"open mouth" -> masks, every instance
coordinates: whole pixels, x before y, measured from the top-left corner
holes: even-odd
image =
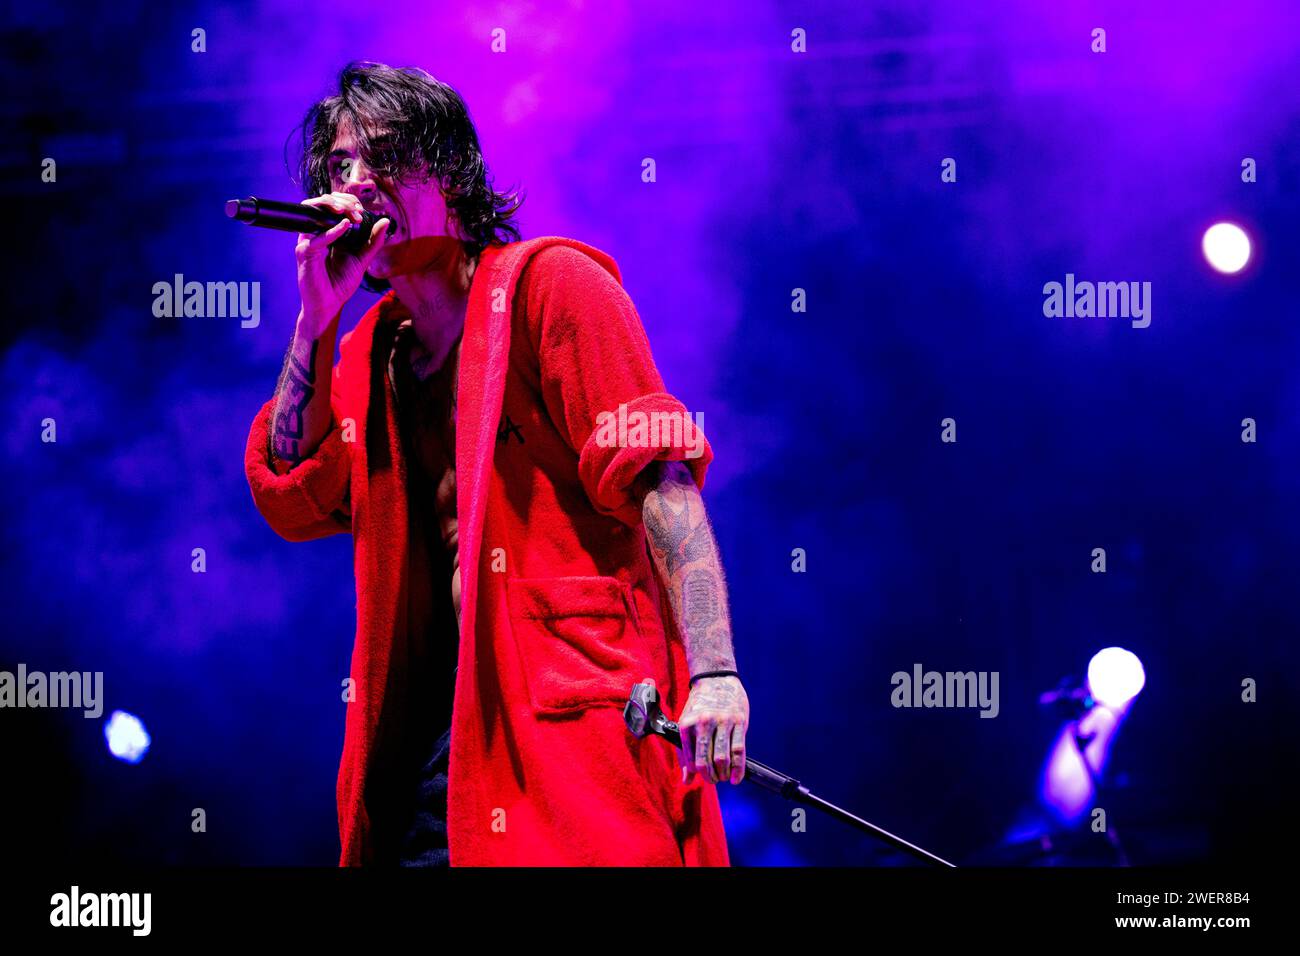
[[[389,225],[387,234],[387,238],[392,238],[400,229],[396,217],[393,213],[385,211],[372,209],[367,211],[373,214],[377,219],[386,217],[389,221]]]

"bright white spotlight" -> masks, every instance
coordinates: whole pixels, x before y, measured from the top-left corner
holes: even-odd
[[[1211,266],[1219,272],[1230,274],[1239,272],[1249,261],[1251,254],[1251,241],[1243,229],[1233,223],[1221,222],[1213,225],[1205,232],[1202,242],[1203,253]]]
[[[106,725],[104,731],[109,750],[117,758],[133,764],[140,762],[148,751],[151,739],[140,720],[131,714],[118,710],[112,712]]]
[[[1094,699],[1105,706],[1114,709],[1122,708],[1140,693],[1145,683],[1145,672],[1140,659],[1130,651],[1117,647],[1108,647],[1095,654],[1089,663],[1087,677],[1089,690]]]

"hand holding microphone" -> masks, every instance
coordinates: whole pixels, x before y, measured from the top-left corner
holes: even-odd
[[[253,225],[299,233],[295,250],[299,288],[302,301],[302,331],[312,338],[320,336],[341,312],[343,306],[358,289],[371,262],[382,247],[391,229],[391,219],[368,212],[356,196],[343,192],[333,192],[295,204],[254,198],[229,201],[226,205],[227,216]]]

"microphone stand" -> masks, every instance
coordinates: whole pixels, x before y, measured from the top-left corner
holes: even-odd
[[[931,865],[954,868],[954,864],[813,794],[796,779],[747,757],[745,775],[742,782],[748,782],[780,795],[784,799],[815,808],[884,842],[889,845]],[[668,719],[660,708],[657,689],[652,684],[638,683],[633,688],[624,712],[625,723],[632,734],[640,739],[650,734],[663,737],[675,747],[681,747],[680,731],[677,723]]]

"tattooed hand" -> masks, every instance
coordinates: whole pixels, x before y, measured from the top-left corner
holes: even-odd
[[[682,743],[679,753],[683,782],[689,782],[693,774],[699,774],[714,783],[726,781],[734,785],[742,782],[745,771],[745,737],[749,721],[749,702],[739,677],[702,678],[693,685],[686,705],[678,721]]]

